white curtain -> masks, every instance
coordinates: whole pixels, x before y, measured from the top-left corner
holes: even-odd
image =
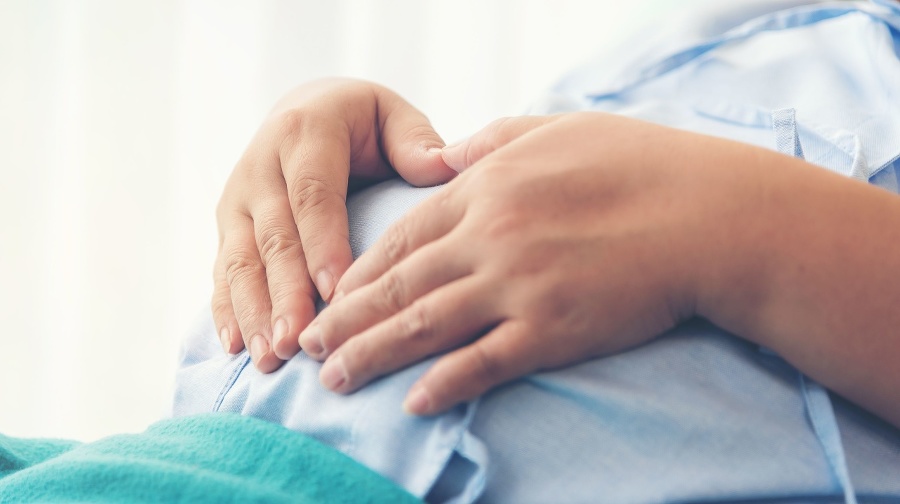
[[[392,86],[429,115],[446,140],[462,138],[498,116],[515,115],[568,68],[600,50],[612,49],[637,28],[702,1],[520,0],[271,1],[165,0],[146,2],[107,0],[0,0],[0,332],[0,432],[13,435],[70,437],[88,440],[116,432],[140,430],[163,414],[170,396],[179,339],[208,302],[217,237],[214,210],[225,179],[271,104],[292,85],[320,76],[349,74]]]

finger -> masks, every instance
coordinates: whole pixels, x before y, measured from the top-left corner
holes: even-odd
[[[271,350],[271,330],[270,326],[271,306],[264,266],[260,257],[252,229],[252,221],[248,215],[240,215],[234,219],[237,227],[223,241],[223,251],[225,274],[231,295],[232,306],[237,319],[242,338],[257,368],[263,372],[271,372],[283,363]]]
[[[303,249],[309,274],[322,298],[327,301],[331,299],[336,283],[352,262],[349,240],[347,213],[345,204],[349,174],[350,144],[348,127],[337,125],[332,121],[316,121],[313,115],[297,122],[294,129],[281,145],[280,160],[284,181],[291,209]]]
[[[459,223],[465,212],[465,204],[460,201],[452,187],[448,186],[434,194],[389,227],[379,240],[348,269],[337,286],[334,302],[356,289],[377,279],[395,265],[421,247],[447,234]]]
[[[419,299],[392,317],[347,341],[343,346],[328,358],[320,372],[320,380],[325,387],[340,393],[348,393],[361,387],[373,379],[414,363],[424,358],[457,346],[476,337],[487,327],[496,323],[498,316],[494,307],[483,299],[486,290],[484,284],[470,276],[442,287]]]
[[[429,186],[447,182],[457,173],[444,163],[441,153],[445,143],[433,128],[427,117],[421,112],[395,93],[384,88],[376,88],[379,129],[381,133],[381,148],[392,167],[407,181],[416,186]]]
[[[406,309],[418,299],[433,290],[470,274],[472,261],[451,252],[445,242],[435,242],[418,250],[408,258],[389,270],[377,280],[357,290],[328,307],[300,336],[300,343],[305,352],[314,358],[322,360],[352,337]]]
[[[527,133],[539,127],[550,123],[558,119],[561,115],[552,115],[550,116],[527,116],[503,118],[493,121],[484,128],[460,143],[444,148],[441,153],[445,163],[458,172],[462,172],[488,154]]]
[[[239,327],[232,306],[230,290],[226,279],[224,261],[221,248],[214,264],[214,291],[211,306],[214,323],[224,351],[232,355],[243,349],[243,344]]]
[[[410,414],[429,415],[444,411],[459,403],[474,399],[493,387],[537,370],[540,363],[541,349],[529,343],[528,327],[523,323],[516,321],[506,321],[485,336],[439,359],[419,380],[410,390],[403,404],[404,409]]]
[[[274,198],[267,201],[258,200],[251,210],[254,223],[256,242],[265,270],[268,293],[271,303],[272,350],[280,359],[287,360],[299,351],[298,338],[300,331],[308,325],[315,315],[315,287],[310,279],[299,235],[286,198]]]
[[[309,111],[297,111],[286,115],[278,131],[282,134],[288,132],[280,148],[282,170],[310,273],[321,296],[327,301],[331,299],[334,287],[352,261],[349,245],[347,216],[345,205],[351,162],[363,164],[362,172],[389,172],[391,167],[384,166],[384,157],[408,181],[416,185],[431,185],[449,180],[456,174],[443,161],[439,149],[445,144],[433,129],[426,117],[400,97],[387,89],[375,86],[374,115],[378,130],[373,136],[371,116],[365,121],[366,113],[359,113],[367,107],[356,107],[350,115],[337,121],[324,119]],[[382,165],[378,169],[370,165]]]

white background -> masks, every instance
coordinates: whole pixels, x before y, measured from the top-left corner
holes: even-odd
[[[460,139],[498,116],[518,114],[563,72],[598,51],[613,50],[635,30],[704,0],[537,0],[247,1],[0,0],[0,421],[0,432],[11,435],[69,437],[88,440],[116,432],[141,430],[164,413],[169,399],[179,338],[208,302],[216,243],[215,206],[226,177],[268,109],[289,87],[320,76],[343,75],[367,78],[394,88],[427,114],[446,140]]]

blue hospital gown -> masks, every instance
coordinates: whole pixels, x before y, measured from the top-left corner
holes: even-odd
[[[399,408],[407,389],[434,360],[417,364],[345,397],[325,391],[318,383],[319,364],[301,353],[269,376],[256,372],[245,353],[228,357],[222,352],[208,313],[186,341],[177,380],[174,415],[226,410],[263,418],[308,434],[336,448],[429,501],[520,503],[590,502],[643,503],[718,501],[837,502],[900,502],[900,431],[809,381],[779,357],[701,320],[690,321],[629,352],[555,371],[530,375],[438,417],[407,417]],[[898,192],[897,172],[900,164],[900,3],[885,0],[872,2],[829,2],[759,13],[759,3],[705,18],[684,29],[677,39],[663,37],[612,59],[597,59],[567,76],[535,107],[535,112],[598,110],[628,115],[692,131],[725,137],[798,155],[827,169]],[[358,257],[396,218],[440,188],[413,188],[395,179],[359,193],[348,201],[353,252]]]

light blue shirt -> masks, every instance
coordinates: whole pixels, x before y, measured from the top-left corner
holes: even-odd
[[[700,320],[687,323],[632,351],[561,370],[531,375],[435,418],[408,417],[399,408],[407,390],[433,361],[427,361],[380,380],[351,395],[341,396],[324,390],[317,381],[320,364],[300,354],[269,376],[256,372],[246,354],[224,356],[209,314],[185,343],[174,406],[175,415],[215,411],[237,412],[270,420],[308,434],[340,450],[427,500],[437,502],[603,502],[628,503],[722,501],[835,502],[900,501],[900,431],[807,380],[781,358]],[[900,2],[885,1],[821,3],[756,16],[753,6],[702,20],[674,40],[668,37],[612,60],[598,60],[572,73],[541,101],[535,111],[598,110],[624,114],[693,131],[730,138],[800,156],[825,168],[898,192],[897,172],[900,164]],[[396,179],[363,191],[348,200],[354,256],[368,248],[392,222],[438,188],[415,189]]]

